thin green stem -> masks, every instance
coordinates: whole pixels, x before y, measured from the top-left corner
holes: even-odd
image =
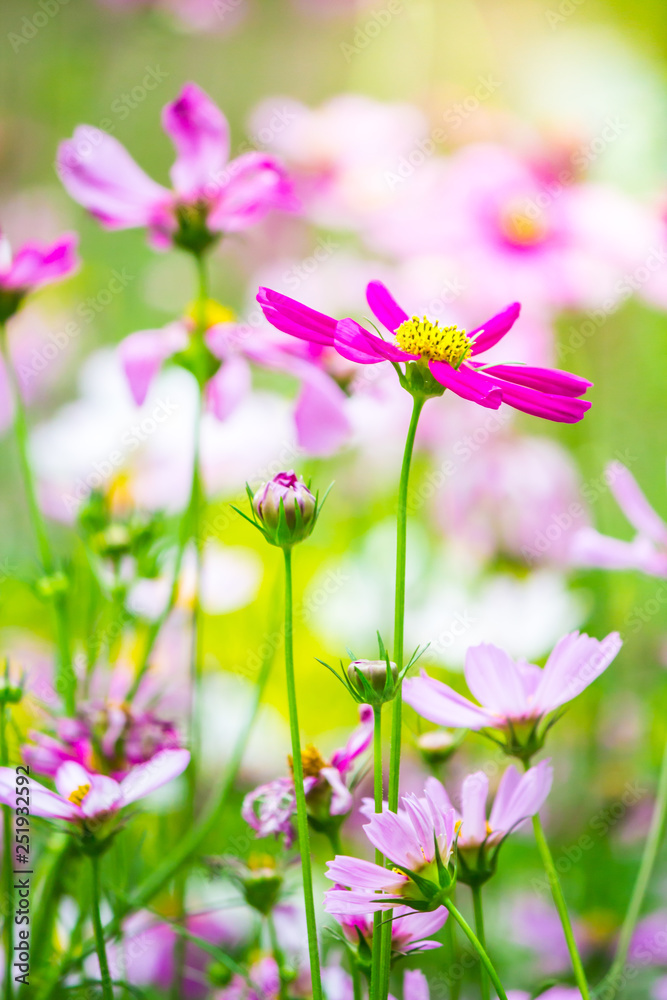
[[[290,548],[284,548],[285,583],[285,664],[295,792],[297,812],[297,827],[299,847],[301,857],[304,897],[313,994],[313,1000],[322,1000],[322,991],[316,921],[313,894],[308,822],[306,807],[296,694],[293,655],[293,607],[291,553]]]
[[[52,577],[57,568],[45,523],[37,498],[37,491],[29,456],[29,438],[26,412],[19,383],[8,346],[6,327],[0,324],[0,346],[8,377],[14,410],[14,430],[29,515],[35,535],[43,572],[48,577]],[[76,678],[72,667],[65,595],[57,589],[51,598],[54,606],[56,638],[59,653],[56,689],[61,696],[68,716],[75,713],[75,698]]]
[[[640,866],[627,910],[618,939],[615,956],[609,971],[595,993],[604,985],[606,997],[611,998],[617,990],[617,982],[626,962],[631,940],[651,877],[659,849],[663,839],[667,814],[667,741],[664,748],[656,798],[649,829]]]
[[[280,1000],[287,1000],[288,996],[287,981],[285,974],[285,957],[279,943],[274,919],[272,913],[266,915],[266,921],[271,947],[272,954],[277,966],[279,974],[279,994]]]
[[[451,900],[445,900],[445,905],[454,919],[461,928],[477,953],[483,966],[486,970],[490,979],[494,986],[500,1000],[508,1000],[501,982],[489,957],[484,947],[476,935]]]
[[[12,918],[14,910],[13,902],[14,890],[14,876],[12,860],[14,856],[12,840],[12,809],[8,806],[3,806],[2,812],[3,834],[3,857],[2,866],[4,882],[4,934],[6,951],[5,956],[4,983],[3,994],[4,1000],[12,1000],[13,994],[13,986],[12,973],[14,958],[13,947]],[[3,767],[7,767],[9,763],[6,727],[6,715],[8,708],[4,702],[0,702],[0,763]]]
[[[480,885],[472,886],[472,891],[475,922],[475,930],[482,947],[486,950],[482,897],[482,889]],[[490,1000],[490,994],[489,981],[485,971],[482,967],[480,971],[482,1000]]]
[[[383,914],[380,910],[374,913],[373,926],[371,974],[369,990],[370,1000],[380,1000],[382,986],[382,944],[383,926],[382,922]],[[373,738],[374,758],[374,805],[376,813],[381,813],[383,806],[383,771],[381,717],[382,705],[373,707],[374,717],[374,734]],[[375,863],[382,865],[384,861],[382,853],[376,848],[375,855]]]
[[[405,585],[407,545],[407,503],[410,471],[415,439],[419,418],[426,399],[422,396],[414,396],[412,413],[405,445],[398,490],[396,562],[394,620],[394,641],[393,658],[399,672],[403,669],[404,658]],[[399,687],[393,700],[389,771],[388,800],[389,810],[397,811],[399,787],[402,719],[402,693]],[[383,922],[381,933],[381,945],[382,991],[378,1000],[384,1000],[388,994],[391,950],[391,916]]]
[[[353,1000],[362,1000],[363,995],[361,977],[359,969],[354,959],[351,959],[351,973],[353,989]]]
[[[445,927],[445,943],[447,951],[450,972],[449,981],[449,1000],[458,1000],[460,993],[460,989],[461,981],[460,976],[454,976],[453,970],[457,963],[458,951],[456,939],[455,920],[447,920]],[[452,892],[452,902],[456,901]]]
[[[544,833],[539,816],[537,813],[533,818],[533,826],[537,845],[550,886],[553,898],[563,929],[577,985],[581,993],[583,1000],[589,1000],[590,996],[588,985],[574,935],[566,904],[553,858]]]
[[[113,1000],[113,990],[106,952],[104,930],[102,924],[100,912],[100,887],[99,856],[95,854],[90,855],[92,874],[92,899],[91,903],[97,955],[100,967],[102,990],[104,1000]]]

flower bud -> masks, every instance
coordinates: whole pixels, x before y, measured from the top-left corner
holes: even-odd
[[[256,492],[253,498],[253,508],[269,541],[278,546],[289,546],[306,538],[312,532],[317,514],[317,499],[293,471],[279,473]]]
[[[352,685],[362,694],[366,694],[364,686],[359,674],[367,681],[373,691],[380,695],[384,694],[387,680],[388,663],[391,675],[390,690],[392,694],[398,677],[398,671],[395,663],[387,660],[362,660],[351,661],[347,669],[349,679]]]
[[[455,733],[444,729],[439,729],[426,732],[420,735],[417,740],[417,746],[425,762],[432,766],[436,766],[446,761],[459,747],[461,740]]]

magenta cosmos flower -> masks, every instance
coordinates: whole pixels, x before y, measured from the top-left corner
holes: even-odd
[[[403,699],[423,717],[440,725],[478,730],[486,728],[507,728],[515,738],[518,728],[525,724],[532,729],[531,749],[534,753],[539,747],[532,738],[540,719],[569,702],[586,688],[608,667],[623,645],[618,632],[610,633],[602,642],[574,631],[561,639],[551,653],[544,668],[522,661],[515,662],[506,652],[491,644],[481,644],[468,649],[465,665],[465,675],[468,686],[480,704],[475,704],[444,683],[430,677],[423,671],[421,676],[405,680],[403,687]]]
[[[240,231],[258,222],[272,209],[292,209],[296,207],[290,183],[283,168],[275,158],[256,151],[247,152],[229,162],[229,128],[225,116],[205,92],[193,83],[187,83],[175,101],[164,107],[161,123],[176,149],[177,158],[171,170],[172,191],[150,179],[115,138],[91,126],[79,126],[71,139],[60,144],[57,161],[58,173],[69,194],[109,229],[147,227],[153,244],[162,250],[174,243],[195,252],[203,251],[223,233]]]
[[[611,462],[605,472],[606,480],[619,506],[636,532],[635,538],[630,542],[606,536],[590,527],[581,528],[573,537],[570,549],[570,558],[575,565],[615,569],[635,569],[652,576],[667,577],[667,524],[653,508],[628,469],[619,462]]]
[[[35,242],[27,242],[13,255],[8,239],[0,232],[0,322],[5,322],[18,308],[22,300],[30,291],[48,283],[67,277],[78,267],[76,234],[70,233],[65,234],[51,244],[46,246]]]
[[[268,320],[277,328],[300,339],[335,348],[346,359],[362,364],[373,364],[389,361],[396,366],[403,363],[407,366],[404,373],[399,369],[401,381],[408,387],[417,385],[430,375],[435,381],[425,394],[436,395],[448,388],[461,397],[495,410],[504,402],[521,411],[555,421],[570,423],[579,421],[592,404],[580,398],[593,383],[564,371],[513,364],[484,365],[476,359],[499,342],[512,327],[520,312],[520,304],[513,303],[482,326],[467,333],[455,326],[443,327],[427,318],[411,317],[397,304],[386,287],[378,281],[371,281],[367,287],[367,301],[375,317],[395,338],[390,342],[366,330],[352,319],[335,320],[269,288],[260,288],[257,298]],[[410,365],[416,361],[421,378],[416,384]]]
[[[27,787],[29,794],[31,815],[66,820],[84,828],[90,824],[95,824],[151,793],[181,774],[189,764],[190,754],[186,749],[163,750],[146,762],[134,768],[119,782],[108,776],[90,772],[76,761],[67,761],[60,766],[54,777],[56,792],[52,791],[30,778]],[[0,771],[0,802],[16,809],[16,774],[13,768],[2,767]]]
[[[359,710],[360,724],[353,731],[344,747],[334,752],[328,764],[313,745],[307,746],[303,753],[304,788],[307,808],[312,822],[324,829],[332,822],[336,825],[352,810],[353,800],[350,785],[353,767],[357,760],[369,747],[373,737],[373,712],[370,706],[362,705]],[[286,848],[292,845],[294,837],[292,817],[296,811],[296,803],[293,777],[282,777],[258,787],[245,796],[242,806],[242,816],[259,837],[284,835]]]
[[[205,387],[205,400],[208,411],[221,421],[227,419],[248,396],[252,388],[252,366],[284,373],[298,380],[301,387],[295,406],[294,415],[298,444],[310,454],[320,456],[329,455],[338,449],[351,432],[351,425],[345,413],[346,394],[321,367],[295,355],[275,340],[259,337],[257,331],[233,321],[232,312],[211,300],[208,304],[204,342],[210,356],[212,374]],[[139,407],[143,404],[154,379],[165,364],[188,350],[196,325],[190,317],[158,329],[137,331],[126,337],[119,345],[119,354],[133,399]]]
[[[372,862],[348,856],[337,856],[328,865],[327,878],[350,889],[333,888],[326,892],[325,909],[335,915],[352,916],[404,905],[416,910],[434,910],[442,904],[442,893],[451,888],[451,878],[447,868],[452,854],[456,822],[456,813],[441,792],[442,785],[426,786],[423,798],[413,795],[403,796],[397,814],[386,810],[373,816],[363,828],[370,843],[386,857],[392,867],[386,868]]]
[[[444,906],[433,911],[421,913],[406,906],[396,906],[393,911],[393,917],[391,927],[391,945],[392,959],[422,951],[435,949],[441,946],[440,942],[428,939],[431,935],[437,933],[443,926],[449,914]],[[354,915],[335,913],[333,915],[340,924],[347,940],[354,945],[359,945],[359,934],[370,948],[372,947],[374,919],[372,914],[366,913]]]

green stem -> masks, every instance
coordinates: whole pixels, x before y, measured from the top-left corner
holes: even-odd
[[[4,1000],[12,1000],[13,994],[12,968],[14,959],[13,946],[13,916],[14,876],[12,860],[14,856],[12,838],[13,825],[12,821],[13,817],[12,810],[9,806],[3,806],[2,812],[3,834],[3,859],[2,866],[5,885],[4,898],[4,932],[6,952],[5,956],[4,987],[3,994]],[[6,730],[6,714],[9,710],[4,702],[0,702],[0,763],[3,767],[7,767],[9,763]]]
[[[611,998],[617,990],[617,980],[625,965],[632,937],[652,874],[658,852],[663,838],[667,813],[667,741],[663,753],[657,793],[649,829],[639,870],[619,936],[614,959],[609,971],[595,993],[604,985],[606,997]]]
[[[533,818],[533,826],[537,845],[550,886],[553,898],[563,929],[577,985],[582,996],[583,1000],[589,1000],[590,996],[588,985],[580,956],[578,950],[567,908],[553,858],[544,833],[539,816],[537,813]]]
[[[268,640],[265,644],[266,651],[261,665],[254,696],[247,719],[236,741],[223,782],[213,803],[203,818],[186,836],[181,838],[172,852],[139,886],[134,893],[117,904],[115,917],[104,928],[105,939],[118,935],[123,920],[130,913],[142,909],[171,882],[182,866],[199,850],[209,834],[220,825],[242,761],[247,743],[255,721],[268,680],[275,652]],[[76,954],[68,954],[60,964],[50,985],[39,1000],[48,1000],[56,987],[73,967],[85,959],[94,949],[94,942],[87,940]],[[268,634],[274,633],[273,627]]]
[[[355,960],[351,959],[351,973],[353,988],[353,1000],[362,1000],[363,996],[361,977],[360,972]]]
[[[472,889],[476,934],[483,948],[486,950],[482,897],[482,890],[480,885],[474,885]],[[488,978],[483,967],[480,971],[482,1000],[490,1000],[490,991]]]
[[[39,969],[45,949],[52,943],[53,927],[70,861],[75,851],[75,843],[73,837],[57,835],[57,841],[47,852],[51,857],[41,857],[40,866],[45,870],[40,892],[35,901],[35,917],[31,945],[31,959],[35,969]]]
[[[102,991],[104,1000],[113,1000],[113,990],[106,952],[104,930],[102,924],[100,912],[100,889],[99,856],[91,853],[92,883],[92,916],[95,936],[96,948],[101,973]]]
[[[27,418],[19,383],[8,346],[6,327],[0,324],[0,346],[8,377],[14,410],[14,430],[29,515],[35,535],[43,572],[46,577],[52,576],[57,569],[44,519],[38,501],[36,487],[29,456],[29,440]],[[55,616],[56,638],[59,653],[56,689],[62,698],[67,714],[71,716],[75,714],[75,697],[76,679],[72,665],[68,629],[66,601],[63,592],[55,592],[52,597]]]
[[[474,948],[478,955],[482,964],[486,970],[490,979],[494,986],[500,1000],[507,1000],[506,994],[493,965],[484,947],[462,915],[451,900],[445,900],[444,904],[463,931]]]
[[[267,926],[272,953],[274,959],[278,968],[280,985],[279,990],[279,994],[280,1000],[288,1000],[287,980],[285,976],[285,958],[278,940],[275,924],[272,913],[268,913],[266,917]]]
[[[393,658],[399,673],[403,668],[404,652],[405,590],[407,543],[407,502],[410,470],[417,427],[422,409],[426,400],[423,396],[414,395],[413,407],[405,445],[398,491],[396,565],[394,618],[394,643]],[[389,768],[388,802],[390,811],[397,811],[399,788],[402,717],[402,691],[399,687],[393,700],[392,723]],[[391,948],[391,931],[392,919],[390,914],[383,922],[381,934],[381,946],[382,990],[379,1000],[384,1000],[388,994]]]
[[[382,937],[384,932],[383,917],[382,911],[376,911],[373,918],[372,959],[369,993],[370,1000],[379,1000],[382,986]],[[382,757],[381,706],[374,706],[374,733],[373,737],[374,757],[374,804],[376,813],[381,813],[383,806],[383,762]],[[376,849],[375,854],[375,863],[381,865],[385,862],[382,853]]]
[[[297,813],[297,826],[299,847],[301,859],[305,908],[313,994],[313,1000],[322,1000],[322,993],[316,921],[313,894],[308,822],[306,807],[294,671],[293,652],[293,606],[291,560],[291,550],[284,547],[285,587],[285,662],[295,793]]]
[[[455,977],[452,970],[457,963],[458,951],[456,939],[455,920],[447,920],[445,927],[446,948],[447,948],[450,972],[449,981],[449,1000],[458,1000],[460,992],[460,987],[461,981],[460,976]],[[454,901],[454,896],[452,893],[452,901]]]

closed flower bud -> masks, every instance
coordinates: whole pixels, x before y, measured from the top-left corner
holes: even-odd
[[[417,740],[417,746],[427,764],[435,766],[444,762],[457,750],[461,742],[461,736],[444,729],[440,729],[422,733]]]
[[[293,471],[279,473],[256,492],[253,498],[253,509],[269,541],[280,546],[289,546],[308,537],[314,526],[317,514],[317,499]]]
[[[351,683],[361,694],[365,694],[364,684],[359,676],[359,672],[370,686],[373,691],[380,695],[385,693],[387,681],[388,664],[391,675],[389,691],[393,694],[398,675],[397,667],[395,663],[385,660],[352,660],[347,669],[349,679]]]

